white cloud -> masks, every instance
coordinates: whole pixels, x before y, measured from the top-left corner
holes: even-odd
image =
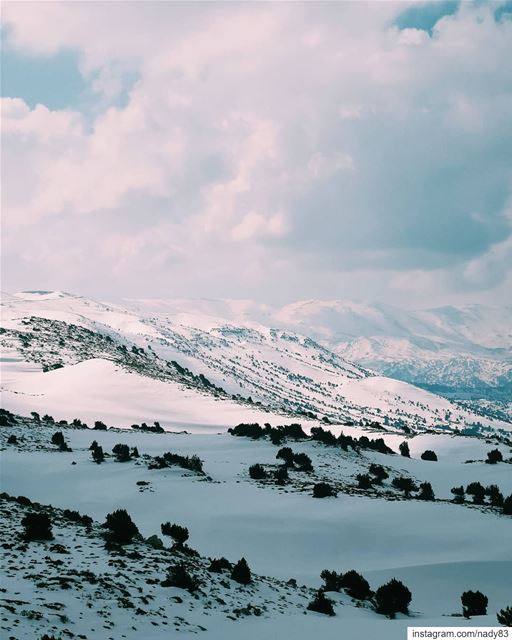
[[[336,287],[353,282],[356,269],[375,273],[376,294],[402,295],[415,285],[435,296],[436,290],[483,288],[498,281],[498,265],[506,259],[508,227],[500,213],[512,180],[507,154],[512,138],[510,73],[503,61],[512,58],[512,21],[494,22],[492,7],[463,3],[458,13],[439,21],[431,36],[421,29],[396,29],[392,20],[407,6],[402,3],[376,3],[370,12],[358,3],[205,4],[159,3],[8,3],[5,12],[9,47],[41,57],[69,48],[79,52],[81,71],[99,93],[99,106],[119,96],[126,72],[137,78],[125,105],[95,112],[92,122],[81,113],[38,106],[31,110],[19,98],[5,100],[2,107],[4,156],[9,166],[5,174],[4,215],[7,249],[22,274],[45,260],[49,276],[62,277],[62,256],[71,254],[64,245],[76,242],[73,267],[66,274],[74,284],[96,237],[100,266],[133,283],[141,272],[161,270],[152,287],[177,274],[198,294],[203,280],[195,276],[195,264],[216,265],[210,276],[233,282],[233,296],[251,286],[288,292],[292,278],[313,289],[329,281],[336,296]],[[47,244],[60,245],[60,257],[48,258]],[[383,269],[393,270],[393,278],[380,277]],[[72,238],[56,240],[55,234],[74,234]],[[284,277],[273,277],[278,264]]]

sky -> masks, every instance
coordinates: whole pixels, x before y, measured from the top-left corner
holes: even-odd
[[[2,16],[2,289],[9,290],[58,289],[98,298],[141,297],[249,298],[270,304],[303,299],[364,299],[417,307],[470,303],[501,304],[512,296],[512,2],[206,2],[4,2]]]

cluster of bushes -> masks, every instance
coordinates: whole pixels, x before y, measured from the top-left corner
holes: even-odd
[[[187,470],[189,470],[199,474],[204,474],[202,460],[197,455],[189,456],[184,456],[166,451],[162,456],[156,456],[149,462],[148,467],[150,469],[161,469],[173,466],[178,466]]]
[[[472,504],[481,505],[488,504],[497,508],[501,508],[504,515],[512,515],[512,494],[505,498],[499,489],[497,485],[490,485],[485,487],[479,482],[471,482],[466,487],[462,486],[452,488],[450,492],[454,495],[453,502],[459,504],[463,504],[466,500],[466,496],[472,496]],[[489,500],[486,502],[486,497]]]
[[[175,542],[176,548],[181,549],[189,537],[189,532],[187,528],[180,525],[174,524],[169,523],[171,522],[161,523],[161,530],[162,534],[168,536],[172,537]]]
[[[0,426],[9,426],[17,423],[17,421],[15,415],[11,412],[5,409],[1,408],[0,409]]]
[[[355,450],[364,449],[372,450],[388,454],[394,453],[385,443],[382,438],[372,440],[365,436],[358,438],[341,434],[337,437],[330,431],[325,430],[321,427],[312,427],[310,437],[304,432],[300,424],[293,424],[275,427],[274,429],[269,423],[262,427],[257,423],[242,423],[228,430],[231,435],[247,437],[254,439],[258,439],[268,436],[274,444],[280,444],[287,438],[295,440],[309,440],[317,441],[329,446],[338,446],[346,450],[349,446]]]
[[[51,440],[51,444],[58,446],[59,450],[65,452],[71,452],[72,450],[67,444],[61,431],[57,431],[52,435]]]
[[[130,447],[126,444],[118,443],[113,447],[112,452],[118,462],[125,462],[129,461],[134,458],[139,458],[139,453],[137,447],[133,447],[130,451]]]
[[[144,432],[157,433],[164,433],[165,431],[161,426],[159,422],[155,421],[153,426],[148,426],[144,421],[141,425],[135,424],[131,424],[131,428],[135,430],[139,430]]]
[[[354,570],[351,570],[344,574],[333,571],[323,570],[320,576],[324,582],[323,591],[334,591],[339,592],[342,588],[352,598],[360,600],[368,600],[373,595],[369,585],[365,578]]]
[[[370,439],[366,436],[362,436],[358,438],[346,435],[342,433],[337,437],[330,431],[326,430],[319,426],[311,428],[311,439],[322,443],[328,446],[337,446],[346,451],[350,447],[354,450],[371,450],[386,454],[393,454],[394,452],[387,446],[382,438],[374,439]]]
[[[265,437],[269,437],[273,444],[281,444],[285,439],[302,440],[308,439],[308,435],[303,431],[300,424],[293,424],[274,427],[267,423],[262,427],[257,423],[241,423],[233,428],[228,429],[229,434],[236,436],[247,437],[254,439],[259,439]]]
[[[393,487],[403,491],[405,498],[410,498],[412,492],[418,492],[415,498],[420,500],[429,501],[435,501],[435,495],[432,487],[429,482],[423,482],[418,486],[412,478],[400,476],[393,478],[392,483]]]
[[[381,586],[373,593],[368,582],[363,576],[354,570],[350,570],[344,574],[333,571],[325,570],[320,574],[324,584],[307,607],[307,609],[328,615],[334,615],[333,602],[324,596],[326,591],[338,591],[343,590],[354,599],[362,601],[371,601],[377,612],[393,619],[397,613],[408,614],[408,610],[412,597],[410,590],[402,583],[394,578],[387,583]]]
[[[306,453],[294,453],[290,447],[282,447],[276,455],[276,459],[284,461],[284,466],[298,471],[311,472],[313,471],[313,467],[311,459]]]
[[[91,527],[93,523],[93,519],[87,515],[81,515],[78,511],[66,509],[62,513],[63,517],[71,522],[81,524],[87,527]]]

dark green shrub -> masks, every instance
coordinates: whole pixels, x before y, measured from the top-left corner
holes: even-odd
[[[49,540],[53,539],[51,518],[46,513],[38,512],[32,512],[25,515],[21,522],[24,528],[23,538],[27,541],[42,540]]]
[[[354,570],[350,570],[342,575],[340,583],[341,588],[345,589],[348,595],[353,598],[361,600],[367,600],[373,595],[369,584],[363,576]]]
[[[389,475],[385,469],[380,465],[372,463],[369,468],[369,473],[375,476],[375,481],[379,484],[381,484],[383,480],[388,479]]]
[[[495,449],[490,451],[487,453],[487,458],[486,463],[491,464],[495,464],[503,461],[503,456],[500,450],[499,449]]]
[[[473,482],[466,486],[466,493],[473,496],[473,503],[479,505],[484,504],[485,500],[485,489],[480,482]]]
[[[450,492],[454,495],[453,502],[460,504],[464,503],[465,499],[465,493],[464,488],[465,487],[462,486],[458,487],[453,487]]]
[[[324,583],[323,590],[336,592],[340,590],[341,584],[342,574],[339,574],[334,571],[326,570],[326,569],[321,572],[320,576]]]
[[[435,495],[431,485],[428,481],[420,484],[420,491],[417,497],[418,499],[426,501],[435,501]]]
[[[160,583],[162,587],[175,587],[186,590],[192,593],[197,590],[198,590],[201,585],[200,581],[188,571],[186,567],[182,562],[169,568],[166,579]]]
[[[371,488],[372,484],[372,478],[367,474],[358,474],[356,477],[357,483],[358,481],[358,486],[360,489],[367,490]]]
[[[208,571],[216,573],[220,573],[224,571],[232,571],[232,565],[226,558],[222,557],[217,559],[212,559],[209,568],[208,566]]]
[[[512,627],[512,606],[500,610],[497,614],[497,619],[500,624],[507,627]]]
[[[435,452],[431,450],[426,450],[425,452],[421,454],[421,459],[425,461],[436,461],[438,460],[437,456]]]
[[[397,613],[408,614],[408,608],[412,598],[411,592],[403,583],[393,578],[392,580],[378,588],[375,594],[376,611],[381,614],[394,618]]]
[[[471,591],[467,591],[462,594],[461,599],[464,617],[469,618],[472,616],[482,615],[486,615],[487,611],[488,599],[485,595],[478,591],[475,592]]]
[[[336,496],[336,492],[333,487],[329,484],[325,482],[321,482],[315,484],[313,488],[313,498],[320,498],[331,497]]]
[[[53,434],[51,439],[51,443],[59,447],[65,443],[64,437],[62,432],[58,431]]]
[[[123,545],[131,543],[135,535],[138,534],[138,529],[125,509],[119,509],[109,513],[106,517],[106,521],[103,526],[110,530],[110,539],[114,542]]]
[[[307,610],[323,614],[325,615],[334,616],[335,614],[332,601],[328,599],[323,591],[319,590],[316,594],[314,599],[307,605]]]
[[[231,578],[235,581],[241,584],[245,585],[251,583],[252,579],[250,569],[245,558],[241,558],[234,566],[231,572]]]
[[[128,445],[119,443],[113,447],[112,451],[116,458],[117,462],[126,462],[130,460],[130,450]]]
[[[96,448],[92,449],[92,460],[98,464],[102,464],[100,463],[104,462],[105,458],[103,450],[101,446],[97,445]]]
[[[405,477],[397,477],[392,480],[392,485],[396,488],[403,491],[406,498],[410,498],[410,493],[417,490],[417,486],[411,478]]]
[[[403,441],[399,446],[399,451],[402,456],[410,458],[410,453],[409,446],[407,441]]]
[[[267,478],[267,474],[264,468],[261,464],[257,463],[258,464],[251,465],[249,468],[249,474],[252,480],[253,479],[257,479],[255,480],[263,479]]]
[[[189,532],[187,528],[176,524],[172,524],[169,522],[161,524],[161,530],[162,534],[172,537],[177,545],[181,546],[188,540],[189,536]]]

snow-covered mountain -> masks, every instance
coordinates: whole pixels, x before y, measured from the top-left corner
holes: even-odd
[[[512,397],[512,307],[493,307],[481,305],[449,306],[429,310],[409,311],[382,304],[361,304],[344,301],[325,301],[311,300],[285,306],[275,312],[275,320],[280,325],[304,331],[344,357],[383,374],[458,397],[468,396],[504,399]]]
[[[66,406],[79,417],[93,419],[92,413],[100,403],[102,414],[120,425],[131,419],[154,419],[188,428],[195,425],[227,426],[241,420],[282,420],[282,416],[292,416],[302,421],[323,419],[335,422],[377,422],[397,428],[454,427],[461,428],[476,424],[509,428],[507,421],[489,419],[437,395],[395,379],[375,374],[343,357],[339,343],[333,351],[311,337],[311,332],[328,344],[327,325],[305,326],[312,303],[277,310],[239,301],[129,301],[122,305],[105,304],[60,292],[25,292],[3,298],[3,402],[8,408],[25,413],[31,410],[51,411],[60,416]],[[283,327],[296,325],[295,331]]]

